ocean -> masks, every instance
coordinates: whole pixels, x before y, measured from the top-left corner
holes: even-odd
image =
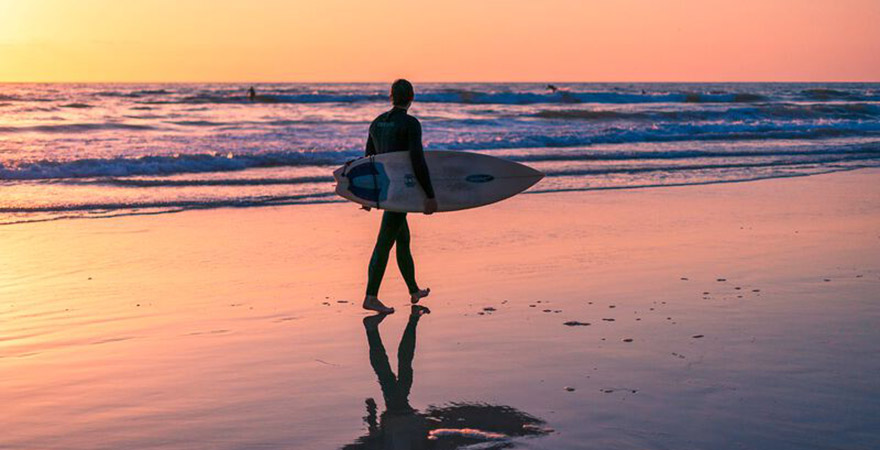
[[[284,83],[255,85],[258,96],[254,102],[247,99],[248,84],[0,84],[0,224],[171,212],[194,209],[302,204],[343,201],[333,194],[332,168],[362,155],[369,122],[388,107],[387,84]],[[527,192],[531,194],[576,190],[624,189],[734,182],[807,175],[880,166],[880,83],[687,83],[562,83],[555,92],[538,83],[417,83],[412,113],[422,121],[425,150],[473,151],[518,161],[545,172],[547,177]]]

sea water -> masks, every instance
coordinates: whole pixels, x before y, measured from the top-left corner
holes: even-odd
[[[387,84],[329,84],[256,84],[257,98],[247,98],[248,84],[0,84],[0,223],[167,212],[220,207],[248,207],[342,201],[333,194],[332,168],[362,155],[370,120],[389,108]],[[475,151],[527,164],[548,175],[528,192],[537,194],[565,190],[595,190],[733,182],[815,174],[880,166],[880,83],[793,84],[789,83],[682,84],[556,84],[552,90],[544,83],[416,83],[416,100],[410,112],[421,120],[425,150]]]

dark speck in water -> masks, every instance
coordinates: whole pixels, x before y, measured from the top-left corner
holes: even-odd
[[[573,327],[574,326],[587,326],[591,325],[590,323],[577,321],[567,321],[569,322],[565,322],[564,325]]]
[[[694,335],[691,337],[696,339],[700,338],[702,338],[705,336],[701,334],[697,334],[699,335]]]
[[[633,339],[632,338],[626,338],[621,341],[629,343],[633,342]]]

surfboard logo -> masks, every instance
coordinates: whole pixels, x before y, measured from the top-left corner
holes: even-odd
[[[491,175],[487,174],[474,174],[466,176],[465,180],[472,183],[484,183],[492,181],[495,177]]]

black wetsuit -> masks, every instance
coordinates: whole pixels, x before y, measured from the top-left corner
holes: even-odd
[[[380,115],[371,124],[365,152],[366,156],[399,151],[409,151],[415,177],[423,189],[427,198],[434,198],[434,193],[424,155],[421,138],[421,125],[415,117],[408,115],[405,109],[395,107],[391,110]],[[377,296],[387,264],[391,247],[396,243],[397,264],[411,294],[419,290],[415,277],[414,265],[410,249],[410,234],[405,213],[385,211],[369,267],[366,295]]]
[[[414,117],[409,115],[405,109],[396,107],[380,115],[371,123],[365,152],[365,156],[402,151],[409,151],[415,177],[425,192],[427,198],[434,198],[434,194],[427,165],[425,161],[421,138],[422,134],[420,122]]]

